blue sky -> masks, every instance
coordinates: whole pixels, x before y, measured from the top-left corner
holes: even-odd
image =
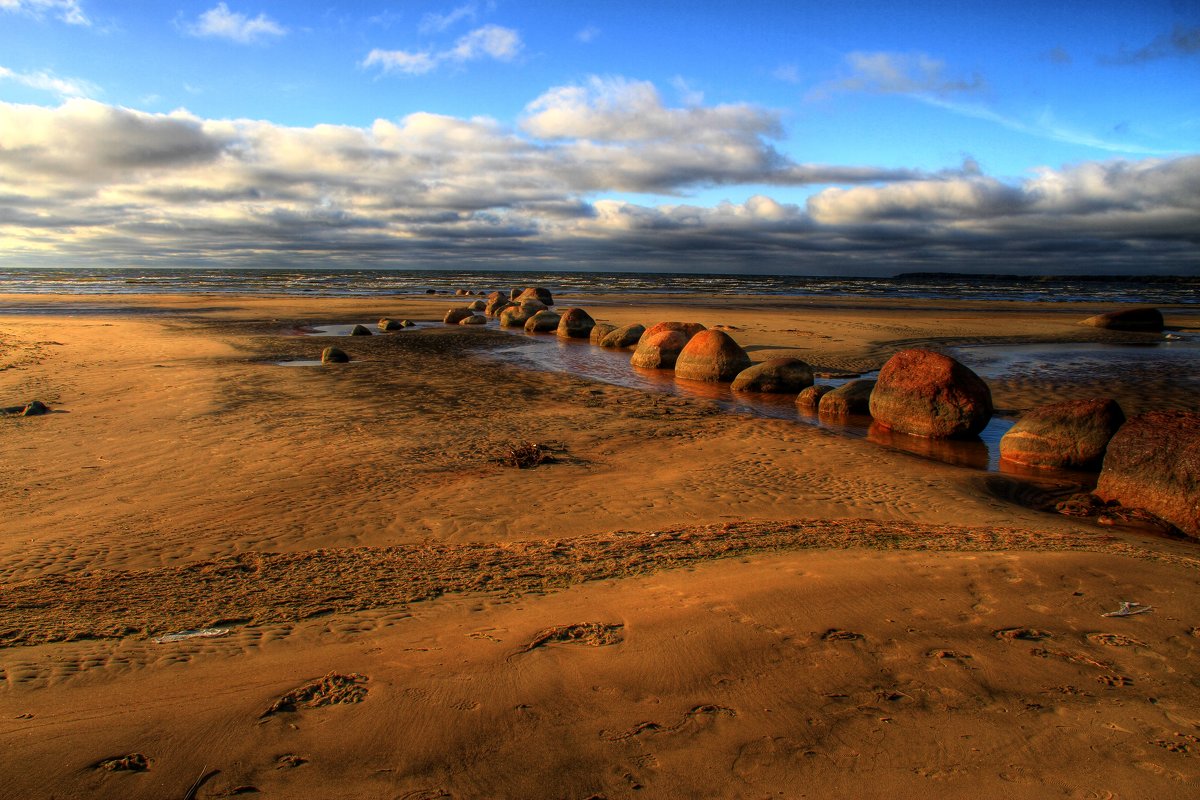
[[[371,266],[506,266],[534,258],[540,267],[623,263],[632,268],[883,272],[977,264],[999,271],[1199,272],[1200,3],[960,3],[950,7],[881,2],[700,4],[514,2],[355,4],[252,2],[111,3],[100,0],[0,0],[0,167],[0,247],[14,263],[266,265],[353,259]]]

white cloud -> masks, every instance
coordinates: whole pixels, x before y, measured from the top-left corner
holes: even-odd
[[[590,43],[600,36],[602,32],[601,29],[594,25],[588,25],[575,33],[575,39],[582,43]]]
[[[50,13],[64,23],[86,26],[92,24],[83,10],[78,0],[0,0],[0,10],[23,13],[38,18]]]
[[[494,25],[485,25],[459,38],[452,47],[439,51],[415,51],[373,49],[361,63],[364,68],[377,67],[386,73],[398,73],[417,75],[429,73],[444,63],[463,63],[487,58],[500,61],[511,61],[518,55],[523,46],[519,33],[515,30]]]
[[[945,96],[954,94],[978,92],[986,85],[978,74],[968,78],[947,76],[945,62],[922,53],[867,52],[859,51],[848,54],[844,59],[849,75],[817,87],[811,95],[821,97],[837,91],[866,93]]]
[[[95,96],[100,93],[99,88],[91,82],[81,79],[59,77],[48,71],[26,72],[16,72],[0,65],[0,80],[9,80],[33,89],[49,92],[63,98]]]
[[[794,64],[782,64],[772,71],[772,76],[781,81],[793,84],[799,84],[801,80],[798,67]]]
[[[431,12],[425,14],[420,22],[419,31],[424,35],[442,32],[462,21],[473,21],[477,18],[478,10],[475,3],[468,3],[443,14]]]
[[[187,31],[195,37],[220,38],[243,44],[247,44],[273,37],[284,36],[288,30],[262,12],[257,17],[251,18],[244,14],[230,10],[226,3],[220,1],[216,6],[202,13],[195,22],[187,26]]]

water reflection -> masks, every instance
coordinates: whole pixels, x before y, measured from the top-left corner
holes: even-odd
[[[872,421],[869,427],[867,436],[868,440],[880,445],[951,464],[983,470],[993,467],[988,445],[981,438],[948,440],[919,437],[897,432]]]

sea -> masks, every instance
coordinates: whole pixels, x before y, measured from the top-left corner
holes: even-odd
[[[602,272],[404,270],[164,269],[116,268],[0,268],[0,293],[38,293],[87,295],[168,293],[189,294],[335,296],[418,295],[431,291],[452,294],[459,288],[479,292],[531,285],[546,286],[557,296],[583,296],[599,294],[681,294],[704,293],[721,296],[839,297],[1126,303],[1163,305],[1200,304],[1200,276],[1032,276],[911,273],[888,277],[836,277],[826,276]]]

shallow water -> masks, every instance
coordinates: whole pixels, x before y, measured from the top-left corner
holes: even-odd
[[[986,380],[1019,377],[1065,378],[1111,371],[1115,380],[1131,371],[1140,371],[1150,366],[1159,371],[1195,371],[1200,365],[1200,340],[1187,337],[1171,341],[1141,344],[1073,343],[1014,345],[983,345],[952,348],[949,353]]]

